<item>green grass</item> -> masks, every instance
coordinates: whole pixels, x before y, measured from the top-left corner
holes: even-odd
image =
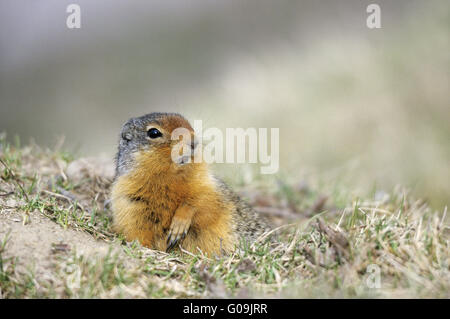
[[[70,163],[72,157],[63,153],[56,153],[33,146],[17,148],[1,141],[0,154],[1,193],[12,193],[0,197],[0,209],[4,208],[7,198],[13,198],[17,204],[12,208],[26,216],[32,212],[41,214],[61,226],[61,233],[68,229],[76,229],[110,245],[109,252],[89,257],[74,250],[56,249],[56,264],[51,278],[39,277],[31,266],[25,271],[17,271],[16,264],[20,262],[8,248],[9,236],[2,239],[0,247],[0,292],[2,298],[130,298],[269,297],[357,298],[426,297],[449,298],[450,285],[449,230],[445,214],[434,211],[423,201],[412,198],[407,191],[399,187],[389,192],[381,192],[375,189],[364,196],[355,196],[342,185],[297,187],[291,183],[275,179],[264,182],[263,188],[243,184],[239,188],[269,198],[273,209],[289,209],[299,219],[283,224],[274,234],[273,240],[265,239],[251,243],[242,243],[233,255],[208,258],[202,255],[182,252],[165,253],[144,248],[137,242],[128,243],[111,231],[111,212],[104,206],[109,187],[94,180],[71,181],[59,179],[58,169],[44,170],[44,166],[53,167],[55,162]],[[372,288],[367,283],[369,265],[379,270],[381,288]],[[327,196],[326,202],[318,210],[311,209],[321,196]],[[67,195],[76,194],[81,200],[74,200]]]

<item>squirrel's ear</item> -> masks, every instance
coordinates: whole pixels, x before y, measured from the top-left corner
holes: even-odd
[[[122,132],[122,138],[127,141],[129,141],[132,139],[132,135],[131,132]]]
[[[122,129],[121,136],[124,140],[129,141],[132,139],[133,135],[134,124],[133,121],[130,120],[123,125]]]

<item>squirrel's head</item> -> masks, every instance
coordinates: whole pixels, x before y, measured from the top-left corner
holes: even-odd
[[[182,116],[176,113],[151,113],[140,117],[130,119],[123,125],[119,139],[119,147],[116,160],[116,176],[122,175],[134,169],[141,168],[148,172],[159,173],[171,171],[176,172],[185,171],[191,169],[194,164],[193,159],[194,152],[197,145],[194,134],[194,131],[189,122]]]

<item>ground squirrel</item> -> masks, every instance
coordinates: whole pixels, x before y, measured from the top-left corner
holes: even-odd
[[[116,175],[113,185],[111,197],[115,231],[123,234],[127,240],[138,240],[145,246],[155,249],[168,251],[179,244],[188,251],[198,253],[198,249],[209,255],[232,252],[241,239],[253,240],[269,229],[267,221],[229,189],[225,183],[210,173],[206,163],[182,160],[174,162],[171,156],[171,149],[177,141],[171,139],[171,131],[180,127],[189,130],[195,142],[194,131],[188,121],[177,113],[152,113],[136,118],[131,118],[122,127],[116,162]],[[194,150],[197,144],[192,142],[189,146]]]

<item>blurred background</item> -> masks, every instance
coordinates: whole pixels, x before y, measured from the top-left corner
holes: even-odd
[[[173,111],[181,113],[191,120],[202,119],[204,127],[280,127],[280,176],[301,181],[313,177],[326,182],[343,181],[350,187],[365,189],[389,189],[398,184],[405,185],[440,209],[449,202],[450,187],[450,110],[449,73],[450,5],[448,1],[416,1],[412,0],[378,1],[351,0],[345,1],[199,1],[166,1],[48,0],[44,1],[4,0],[0,2],[0,128],[12,142],[17,135],[24,144],[32,138],[39,145],[54,147],[59,137],[65,136],[65,147],[80,156],[114,155],[120,126],[129,118],[154,111]],[[381,6],[382,29],[368,29],[366,7],[373,1]],[[81,29],[68,29],[66,7],[73,2],[81,6]],[[259,171],[243,175],[241,165],[222,165],[230,178],[243,176],[251,181]]]

